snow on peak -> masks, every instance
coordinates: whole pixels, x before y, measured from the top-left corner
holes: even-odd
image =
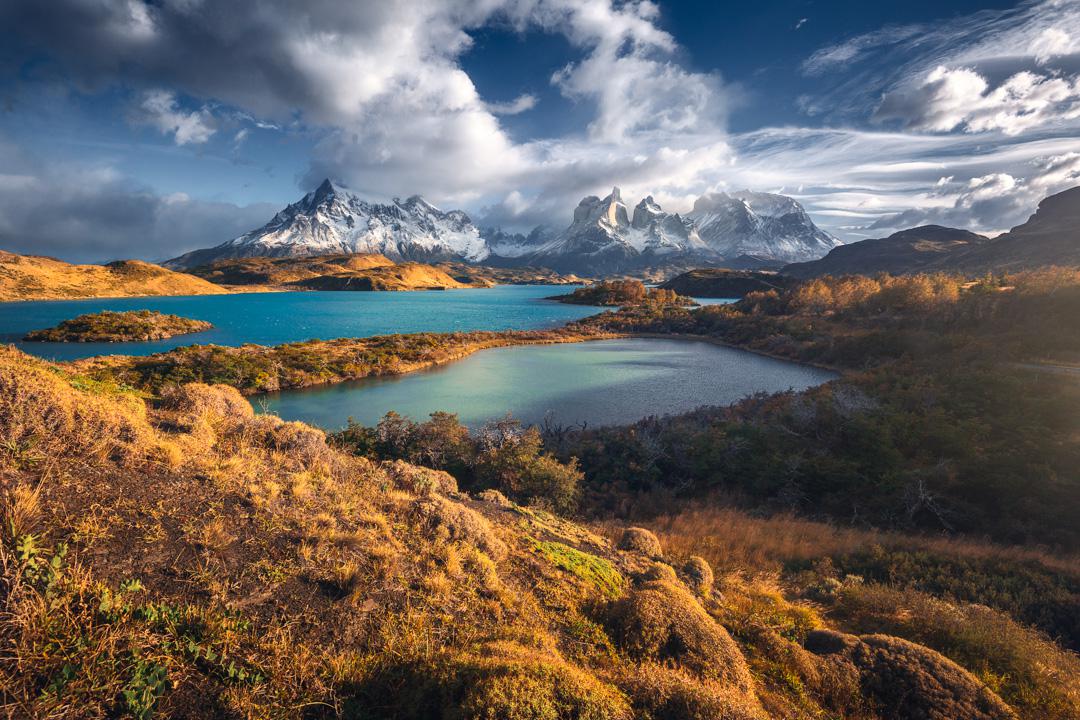
[[[395,199],[391,204],[379,204],[366,201],[327,178],[316,189],[278,213],[265,225],[214,248],[190,253],[171,262],[178,267],[189,267],[218,259],[261,256],[275,257],[348,253],[380,253],[394,260],[465,260],[475,262],[485,259],[490,253],[478,230],[465,213],[458,211],[442,212],[416,194],[404,201]]]

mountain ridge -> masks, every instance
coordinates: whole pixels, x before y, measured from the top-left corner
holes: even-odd
[[[540,265],[561,272],[588,274],[620,273],[689,258],[713,261],[746,256],[776,263],[819,257],[840,242],[815,226],[798,202],[785,196],[743,191],[731,195],[715,193],[699,198],[696,208],[705,202],[709,212],[682,214],[665,212],[651,194],[641,199],[631,213],[617,186],[607,197],[587,196],[576,206],[571,223],[562,232],[540,225],[527,234],[505,232],[500,229],[479,230],[466,213],[458,210],[442,211],[418,195],[384,204],[369,202],[327,179],[305,197],[281,210],[267,224],[217,246],[189,252],[164,263],[168,268],[185,269],[227,259],[356,253],[378,253],[396,261],[489,263],[494,266]],[[702,221],[710,228],[706,238],[698,230]]]

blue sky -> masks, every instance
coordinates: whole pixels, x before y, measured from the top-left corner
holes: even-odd
[[[1045,195],[1080,183],[1080,3],[1068,0],[873,3],[794,0],[755,3],[532,0],[359,2],[262,0],[57,0],[51,3],[8,0],[0,15],[0,248],[85,260],[137,257],[161,259],[224,241],[264,221],[328,176],[375,200],[420,193],[440,206],[465,208],[479,224],[526,230],[537,223],[564,225],[580,197],[619,185],[630,200],[652,193],[666,209],[685,212],[703,191],[746,188],[793,194],[821,225],[849,242],[930,221],[995,233],[1023,220]]]

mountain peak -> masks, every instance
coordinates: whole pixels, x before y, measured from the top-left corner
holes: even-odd
[[[318,203],[327,198],[336,195],[339,189],[330,178],[325,178],[314,192],[314,201]]]

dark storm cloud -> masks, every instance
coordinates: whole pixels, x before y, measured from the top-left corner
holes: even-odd
[[[0,140],[0,225],[0,248],[14,252],[57,256],[70,261],[95,262],[131,258],[164,260],[196,248],[223,242],[267,221],[277,209],[265,204],[240,207],[230,203],[194,200],[182,195],[163,197],[135,185],[107,169],[77,169],[51,166]]]

